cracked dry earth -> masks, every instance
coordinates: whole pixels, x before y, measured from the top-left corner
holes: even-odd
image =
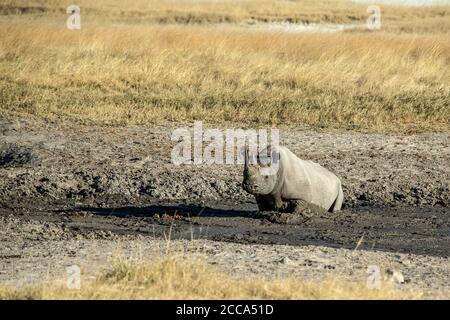
[[[199,254],[234,276],[251,275],[268,277],[293,275],[309,279],[336,277],[366,280],[368,266],[377,264],[386,275],[394,270],[403,273],[404,282],[395,284],[405,290],[419,290],[430,293],[431,297],[450,297],[450,157],[449,134],[443,133],[402,136],[334,131],[319,132],[304,128],[280,128],[281,142],[302,158],[316,161],[336,173],[342,180],[345,197],[344,210],[338,213],[318,215],[299,225],[285,225],[270,222],[258,216],[253,198],[241,189],[241,165],[174,166],[170,160],[170,152],[175,143],[170,140],[172,130],[183,125],[170,123],[164,125],[139,127],[89,126],[66,123],[53,123],[39,120],[1,119],[0,124],[0,283],[23,285],[54,277],[65,277],[65,266],[79,264],[87,278],[92,277],[96,271],[109,266],[113,257],[119,255],[153,259],[169,252],[185,255]]]

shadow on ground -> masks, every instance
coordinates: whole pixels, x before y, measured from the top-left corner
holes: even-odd
[[[186,217],[217,217],[228,218],[237,217],[256,218],[256,209],[238,210],[227,208],[215,208],[204,206],[184,204],[178,205],[152,205],[144,207],[137,207],[129,206],[113,208],[101,208],[83,207],[82,210],[90,212],[97,215],[104,216],[129,217],[153,217],[156,215],[171,214]]]
[[[445,207],[431,207],[421,208],[413,207],[393,208],[367,207],[347,209],[340,212],[315,216],[302,224],[294,225],[276,224],[258,216],[254,203],[235,206],[215,205],[208,206],[185,204],[155,204],[143,207],[120,207],[112,208],[80,207],[71,211],[91,212],[91,217],[78,221],[86,227],[105,228],[118,233],[149,235],[166,238],[170,227],[170,236],[175,239],[204,239],[252,244],[315,245],[365,250],[374,250],[443,256],[450,256],[450,209]]]

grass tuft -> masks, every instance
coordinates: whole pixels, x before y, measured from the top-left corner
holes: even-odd
[[[53,282],[34,287],[16,289],[14,288],[0,287],[0,299],[418,299],[422,297],[421,293],[410,293],[400,292],[387,283],[383,283],[381,290],[367,288],[365,283],[351,282],[340,280],[327,280],[315,282],[306,281],[296,278],[281,278],[270,280],[251,277],[233,278],[201,260],[183,260],[175,257],[172,257],[149,263],[139,263],[122,260],[116,261],[112,268],[101,273],[96,280],[88,282],[81,282],[81,290],[71,290],[66,287],[63,282]]]

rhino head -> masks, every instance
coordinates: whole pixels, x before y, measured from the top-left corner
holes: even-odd
[[[274,189],[278,179],[277,171],[272,173],[271,170],[266,170],[276,161],[275,157],[279,157],[279,153],[273,152],[271,151],[271,147],[269,146],[255,155],[250,155],[248,144],[244,149],[244,167],[242,188],[247,192],[254,195],[266,195],[271,193]]]

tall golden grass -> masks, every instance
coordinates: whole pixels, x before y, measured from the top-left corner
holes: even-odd
[[[448,131],[450,127],[450,36],[439,28],[425,34],[357,31],[333,34],[291,34],[233,28],[228,24],[213,25],[202,23],[195,25],[166,22],[162,24],[143,23],[138,17],[150,14],[170,17],[179,13],[229,12],[244,19],[264,16],[263,12],[276,12],[286,20],[298,5],[307,16],[315,16],[308,10],[337,15],[345,11],[360,10],[361,6],[342,1],[318,1],[294,2],[262,1],[245,1],[201,2],[189,7],[190,1],[161,2],[100,0],[93,3],[83,0],[78,3],[87,13],[87,18],[82,17],[82,30],[66,30],[64,6],[57,1],[24,1],[8,0],[1,5],[0,10],[9,14],[0,18],[0,116],[35,116],[53,119],[66,119],[87,122],[130,124],[145,124],[164,121],[188,121],[199,119],[211,122],[231,121],[250,124],[307,125],[318,127],[381,131],[417,132],[422,131]],[[421,11],[392,7],[392,14],[402,21],[411,15],[418,26],[425,21],[448,16],[448,7],[425,9]],[[124,23],[117,23],[115,19],[122,16]],[[333,22],[342,20],[329,18]]]
[[[68,289],[64,281],[56,281],[32,287],[17,288],[7,287],[0,287],[0,299],[419,299],[423,297],[422,293],[408,293],[397,290],[387,283],[383,283],[381,289],[369,289],[364,282],[348,282],[341,280],[327,280],[316,282],[309,282],[294,278],[282,278],[271,280],[249,277],[237,279],[229,276],[201,260],[181,260],[177,257],[172,257],[150,263],[138,263],[125,260],[117,261],[112,268],[101,273],[95,281],[81,282],[80,290]]]
[[[77,0],[76,4],[81,8],[85,23],[96,23],[100,21],[109,21],[115,23],[146,23],[169,24],[243,23],[284,21],[302,23],[365,23],[368,16],[367,9],[368,5],[355,3],[350,0],[292,0],[288,1],[266,0],[215,0],[211,1],[181,0]],[[441,33],[448,33],[450,29],[450,6],[426,7],[382,6],[382,13],[384,29],[392,32]],[[13,15],[21,14],[28,18],[47,16],[60,17],[73,2],[54,0],[3,0],[0,6],[0,14]]]

